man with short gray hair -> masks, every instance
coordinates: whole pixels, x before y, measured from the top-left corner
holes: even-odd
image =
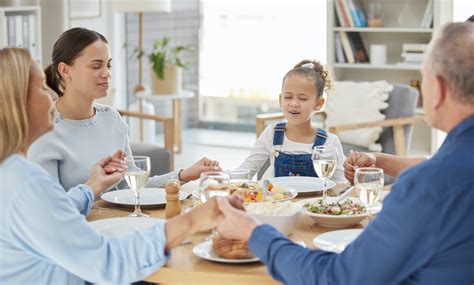
[[[216,229],[225,237],[248,240],[249,249],[267,266],[270,273],[274,278],[286,284],[474,284],[474,85],[474,23],[450,23],[443,27],[438,37],[431,42],[422,69],[423,82],[422,86],[423,104],[428,124],[449,133],[437,155],[403,172],[392,187],[391,193],[385,198],[382,210],[360,235],[340,254],[304,248],[292,242],[269,225],[263,225],[244,213],[231,207],[227,201],[218,199],[219,207],[226,218]]]
[[[464,23],[454,23],[445,26],[440,33],[440,36],[434,39],[430,45],[425,62],[422,68],[422,73],[426,74],[423,81],[425,86],[424,90],[421,94],[424,100],[430,100],[425,96],[427,91],[431,96],[432,88],[436,88],[436,81],[428,80],[429,75],[433,75],[442,78],[443,87],[448,87],[452,94],[452,98],[456,103],[456,111],[453,118],[442,115],[435,121],[430,123],[431,126],[445,131],[447,126],[442,126],[451,121],[457,121],[469,115],[471,107],[474,103],[474,54],[472,45],[474,36],[473,28],[474,22],[474,16],[472,16]],[[391,176],[396,177],[404,170],[422,162],[426,159],[422,157],[402,157],[384,153],[373,153],[351,152],[344,163],[344,175],[348,181],[353,182],[355,169],[359,167],[379,167],[383,169],[385,173]],[[431,113],[427,113],[428,120]],[[451,104],[446,106],[454,107]],[[430,112],[430,109],[424,110]]]

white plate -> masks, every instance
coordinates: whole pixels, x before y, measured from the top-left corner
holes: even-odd
[[[166,192],[164,188],[144,188],[140,193],[140,206],[151,206],[166,205]],[[101,199],[111,203],[122,205],[133,206],[135,205],[135,196],[131,189],[123,189],[122,190],[112,191],[107,192],[101,195]],[[179,199],[183,200],[187,198],[187,194],[181,190],[179,194],[180,195]]]
[[[193,249],[193,253],[199,257],[211,261],[225,263],[248,263],[260,261],[258,257],[256,257],[248,259],[229,259],[220,257],[213,253],[212,248],[212,240],[208,240],[196,245]]]
[[[324,190],[324,183],[321,179],[316,177],[296,176],[292,176],[290,177],[278,177],[268,178],[269,181],[276,185],[280,185],[295,189],[299,193],[304,194],[308,194]],[[329,180],[327,184],[327,190],[337,185],[333,180]]]
[[[160,219],[153,218],[135,217],[117,217],[119,218],[114,218],[97,220],[90,222],[92,228],[108,237],[117,237],[122,236],[133,233],[138,230],[150,227],[157,223]]]
[[[354,215],[331,215],[315,213],[311,212],[304,207],[304,203],[311,203],[322,198],[311,198],[298,201],[297,204],[303,207],[302,214],[310,216],[312,219],[321,225],[326,227],[339,228],[353,226],[358,224],[367,217],[367,213],[358,214]],[[371,214],[374,215],[381,211],[382,205],[380,202],[376,202],[372,208]],[[327,203],[332,203],[336,201],[339,197],[327,197]],[[360,203],[359,199],[354,197],[349,197],[346,199],[351,199],[352,201]]]
[[[338,253],[342,252],[348,245],[358,237],[363,230],[361,229],[348,229],[346,230],[340,230],[328,232],[321,234],[317,236],[313,239],[313,244],[318,248],[322,250]]]
[[[279,202],[282,201],[290,200],[294,198],[298,195],[298,193],[295,189],[291,188],[281,185],[282,188],[286,191],[290,192],[291,194],[292,195],[287,198],[279,200],[274,200]],[[199,190],[197,189],[193,191],[192,190],[192,195],[194,199],[200,200]],[[277,185],[276,183],[275,185]]]

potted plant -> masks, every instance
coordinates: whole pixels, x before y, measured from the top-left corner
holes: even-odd
[[[183,60],[183,53],[193,51],[190,45],[179,45],[171,46],[168,36],[156,41],[153,46],[153,50],[147,54],[151,68],[151,77],[153,94],[172,94],[179,93],[182,88],[182,70],[188,68],[188,63]]]

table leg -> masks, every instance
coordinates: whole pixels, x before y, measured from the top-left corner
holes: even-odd
[[[174,99],[173,102],[173,110],[174,130],[174,150],[176,153],[180,153],[182,144],[181,143],[181,114],[180,110],[181,106],[180,101],[179,99]]]

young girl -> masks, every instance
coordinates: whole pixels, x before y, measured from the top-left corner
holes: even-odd
[[[318,129],[311,125],[311,116],[324,105],[323,91],[328,90],[331,85],[327,70],[317,61],[304,60],[299,63],[284,76],[282,86],[282,91],[279,97],[279,102],[287,122],[269,125],[262,133],[256,142],[252,151],[240,167],[249,170],[251,176],[255,175],[268,159],[270,159],[269,176],[275,177],[286,176],[308,176],[317,177],[313,166],[312,151],[314,147],[322,145],[335,146],[338,151],[338,166],[331,180],[338,182],[346,182],[344,176],[343,163],[345,159],[340,142],[337,136],[322,129]]]
[[[94,103],[94,99],[105,97],[109,91],[111,76],[111,65],[112,61],[107,40],[104,36],[97,32],[82,28],[73,28],[63,33],[54,45],[52,57],[52,63],[45,71],[48,86],[58,94],[59,98],[56,103],[55,122],[55,129],[35,142],[31,147],[29,153],[29,158],[40,165],[51,174],[56,177],[65,189],[84,183],[88,179],[90,170],[97,160],[119,149],[114,157],[122,160],[124,151],[127,156],[132,156],[128,138],[128,126],[116,110],[109,106]],[[151,177],[148,185],[152,187],[162,187],[172,177],[176,177],[183,181],[189,181],[199,178],[200,172],[218,169],[218,162],[203,158],[189,168],[172,172],[164,175]],[[112,163],[107,169],[111,172],[115,170]],[[120,165],[118,160],[116,166]]]

